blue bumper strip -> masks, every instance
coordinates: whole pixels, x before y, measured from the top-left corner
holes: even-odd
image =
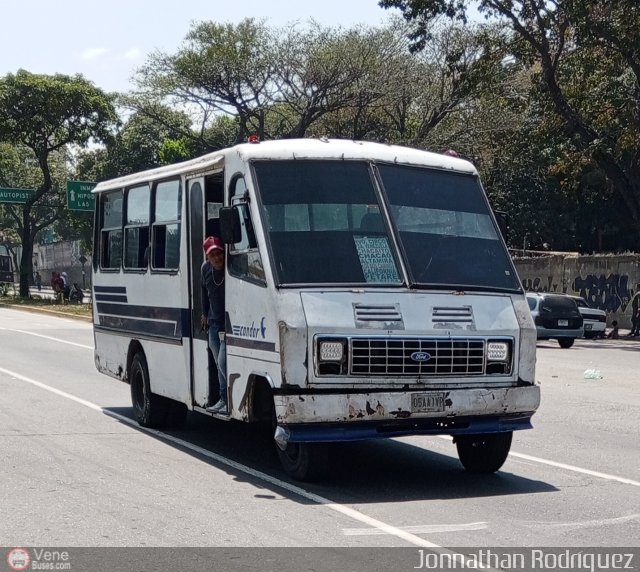
[[[352,441],[413,435],[458,435],[507,432],[532,428],[530,415],[523,417],[481,417],[473,418],[405,420],[375,423],[376,422],[356,423],[325,424],[281,425],[288,434],[288,442],[327,442]]]

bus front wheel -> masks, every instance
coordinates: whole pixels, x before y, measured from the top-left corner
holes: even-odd
[[[276,447],[280,461],[286,473],[293,478],[300,481],[316,481],[326,476],[328,467],[328,443],[287,443],[283,450],[276,442]]]
[[[474,473],[492,473],[498,471],[505,462],[511,447],[513,432],[467,435],[457,436],[455,440],[460,461],[467,471]]]
[[[133,409],[135,418],[142,427],[159,427],[165,420],[167,413],[167,402],[162,397],[151,392],[148,368],[146,358],[143,352],[137,352],[133,358],[130,369],[129,376]]]

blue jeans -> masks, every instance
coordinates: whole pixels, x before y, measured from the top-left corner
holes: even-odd
[[[227,404],[226,358],[226,342],[220,340],[219,334],[220,330],[217,326],[209,325],[208,340],[209,347],[212,353],[217,366],[220,392],[220,399]]]

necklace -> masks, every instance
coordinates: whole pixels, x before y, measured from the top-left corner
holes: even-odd
[[[222,279],[219,281],[221,282],[217,282],[215,278],[215,274],[212,273],[212,278],[215,286],[220,286],[224,281],[224,274],[223,272]]]

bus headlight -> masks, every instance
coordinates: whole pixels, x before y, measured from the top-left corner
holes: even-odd
[[[487,346],[487,360],[492,362],[496,361],[503,362],[508,360],[509,356],[509,346],[508,342],[489,342]]]
[[[321,339],[316,339],[316,363],[318,375],[347,375],[347,340],[340,338]]]
[[[512,342],[507,340],[488,340],[486,348],[486,365],[485,372],[487,375],[496,374],[510,374],[512,366]]]
[[[342,361],[344,353],[344,346],[342,341],[321,341],[319,345],[319,357],[321,362],[327,361],[334,362]]]

